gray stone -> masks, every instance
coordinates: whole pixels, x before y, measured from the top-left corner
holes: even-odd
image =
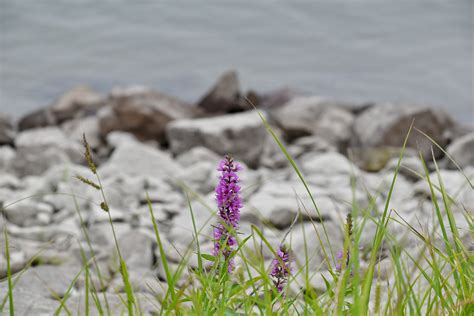
[[[114,236],[109,222],[99,222],[93,224],[88,230],[89,237],[93,246],[98,249],[110,251],[114,251],[115,247],[114,240]],[[130,231],[130,223],[114,222],[114,227],[117,239],[119,239]],[[112,209],[112,220],[114,217]]]
[[[22,252],[24,252],[26,260],[34,262],[33,265],[75,265],[80,257],[75,258],[72,256],[71,245],[76,245],[77,240],[74,240],[68,236],[64,237],[59,237],[47,242],[36,241],[34,240],[18,239],[18,245],[14,248],[20,248]]]
[[[199,162],[192,164],[180,170],[176,176],[184,185],[188,187],[192,190],[199,193],[204,194],[211,192],[214,188],[217,180],[215,171],[217,164],[211,161],[204,160]]]
[[[115,292],[109,292],[105,293],[110,310],[110,315],[123,315],[127,314],[127,306],[125,305],[123,300],[124,298],[123,294],[118,294]],[[76,293],[66,302],[66,306],[77,315],[86,315],[85,306],[85,298],[83,293]],[[89,296],[89,315],[94,316],[98,316],[103,315],[106,310],[106,305],[103,293],[96,293],[102,310],[101,314],[97,309],[96,304],[95,304],[92,296]],[[152,314],[147,314],[145,309],[142,309],[143,315],[150,315]]]
[[[142,272],[151,270],[154,264],[154,250],[156,246],[156,241],[149,235],[139,230],[130,230],[127,232],[122,234],[118,240],[122,256],[125,261],[129,271]],[[117,260],[117,256],[114,256],[115,262],[115,267],[119,267],[119,261]]]
[[[41,266],[31,267],[22,274],[15,286],[14,292],[17,291],[32,292],[40,295],[44,298],[62,298],[66,294],[67,290],[74,278],[80,271],[80,265],[67,266],[39,265]]]
[[[156,203],[165,204],[180,204],[184,203],[184,196],[179,187],[177,187],[173,180],[166,181],[162,179],[156,178],[151,178],[146,180],[145,186],[146,192],[144,189],[140,194],[140,204],[147,204],[147,196],[152,204]]]
[[[317,153],[332,152],[337,151],[337,148],[322,137],[311,135],[313,136],[308,136],[299,138],[293,143],[287,147],[288,151],[293,158],[298,158],[305,154],[313,153]]]
[[[147,285],[143,282],[147,282],[150,284],[154,277],[154,273],[150,270],[131,270],[128,266],[128,275],[130,284],[135,294],[147,292]],[[125,293],[125,288],[123,278],[118,272],[110,283],[109,287],[109,291],[115,293]]]
[[[0,146],[0,170],[9,171],[11,172],[13,167],[13,163],[15,159],[16,153],[11,147],[7,146]]]
[[[114,151],[110,159],[99,168],[99,174],[105,178],[118,174],[125,176],[129,175],[142,176],[148,179],[153,178],[158,178],[171,177],[176,174],[179,169],[179,165],[173,161],[168,154],[158,149],[147,145],[132,141],[121,143]]]
[[[249,205],[266,221],[278,228],[285,228],[289,226],[299,214],[302,216],[303,220],[324,221],[335,219],[337,214],[345,214],[340,216],[344,217],[350,207],[328,196],[326,192],[322,190],[311,188],[313,197],[317,207],[316,209],[308,193],[300,182],[296,181],[293,182],[274,182],[266,184],[254,195],[250,198]]]
[[[306,175],[313,175],[321,177],[332,177],[336,175],[349,175],[353,173],[355,174],[359,171],[357,167],[350,162],[345,156],[336,152],[329,152],[320,154],[309,153],[300,157],[299,161],[301,162],[301,168],[305,176]]]
[[[428,135],[442,147],[446,146],[449,134],[449,130],[453,125],[453,120],[445,113],[441,110],[427,107],[409,104],[383,104],[369,108],[357,117],[354,126],[354,136],[352,143],[363,148],[372,147],[402,147],[405,138],[414,119],[414,126]],[[430,140],[416,130],[412,130],[407,145],[409,147],[419,149],[427,160],[431,158],[431,148],[432,146],[436,154],[441,153],[431,142]]]
[[[221,116],[217,117],[191,120],[181,120],[173,122],[169,125],[167,131],[171,149],[174,154],[180,154],[194,147],[201,146],[205,147],[221,155],[230,154],[234,156],[237,160],[242,160],[251,167],[255,167],[259,165],[261,155],[263,151],[265,142],[267,141],[267,133],[263,124],[257,112],[250,112]]]
[[[4,115],[0,113],[0,146],[5,145],[9,145],[13,144],[14,136],[13,124],[12,123],[9,117]]]
[[[5,188],[13,190],[17,190],[21,188],[21,182],[17,177],[13,175],[8,173],[4,173],[0,172],[0,188]]]
[[[386,172],[388,173],[368,174],[364,174],[359,177],[360,182],[362,182],[364,189],[373,194],[378,194],[383,198],[387,197],[389,191],[393,180],[394,174],[393,172]],[[410,200],[413,198],[414,192],[413,188],[413,184],[408,181],[403,175],[399,174],[396,179],[393,190],[392,195],[392,200],[400,200],[398,201]]]
[[[198,107],[209,113],[224,113],[235,112],[241,109],[241,106],[239,102],[240,98],[240,88],[237,74],[235,70],[230,70],[221,75],[215,84],[198,103]]]
[[[397,147],[351,147],[348,155],[351,159],[360,169],[371,172],[377,172],[387,167],[388,163],[392,160],[396,160],[397,162],[400,155],[401,148]],[[407,148],[404,156],[409,156],[409,152],[413,149]]]
[[[17,149],[17,156],[13,164],[14,168],[18,174],[22,176],[31,175],[40,175],[52,166],[65,162],[74,162],[78,163],[83,161],[82,151],[82,146],[68,139],[62,131],[56,127],[46,127],[48,128],[33,129],[22,132],[18,135],[15,141],[15,145]]]
[[[173,204],[152,203],[151,206],[156,222],[165,222],[169,220],[172,216],[179,213],[180,206]],[[133,209],[131,215],[133,224],[138,227],[142,226],[149,227],[152,231],[153,225],[148,204],[145,204]]]
[[[470,133],[456,140],[451,144],[447,148],[447,152],[450,157],[462,168],[469,166],[474,166],[474,133]],[[449,167],[454,168],[456,167],[453,161],[447,157],[446,159]]]
[[[289,87],[283,87],[263,94],[261,98],[261,108],[270,109],[278,108],[288,103],[292,99],[301,94],[301,92],[295,90]]]
[[[11,224],[8,227],[8,232],[13,236],[22,239],[44,242],[49,242],[60,239],[78,238],[81,234],[78,227],[69,227],[59,224],[50,225],[46,227],[44,226],[21,227]]]
[[[48,126],[57,125],[65,121],[78,117],[94,114],[103,104],[103,99],[101,95],[86,86],[77,86],[61,96],[48,107],[35,111],[21,118],[18,124],[20,130],[24,130]]]
[[[344,146],[349,140],[351,136],[354,117],[350,110],[341,102],[317,97],[298,97],[291,100],[285,105],[278,109],[272,112],[272,116],[285,132],[289,140],[309,135],[315,135],[325,139],[337,147]]]
[[[401,162],[399,173],[406,177],[406,178],[410,180],[415,181],[419,180],[421,176],[424,176],[425,172],[422,162],[419,157],[412,157],[408,156],[403,158]],[[394,173],[398,164],[399,158],[392,158],[385,167],[383,171],[385,172]]]
[[[100,124],[99,122],[100,134],[104,139],[111,131],[125,131],[134,135],[141,140],[154,140],[161,142],[165,142],[165,129],[168,123],[174,120],[188,118],[195,116],[195,110],[189,105],[173,97],[157,92],[144,89],[140,91],[133,91],[125,89],[125,91],[116,91],[112,93],[109,99],[109,107],[103,109],[99,114]]]
[[[35,201],[30,200],[26,200],[9,206],[9,207],[2,209],[8,221],[16,225],[25,227],[32,226],[44,226],[50,223],[53,211],[53,207],[47,204]]]
[[[44,297],[43,293],[37,291],[33,288],[28,287],[24,287],[20,288],[16,287],[14,290],[14,310],[16,315],[39,315],[37,316],[53,315],[60,303],[54,299]],[[4,282],[0,282],[0,291],[3,295],[3,293],[7,293],[8,285],[6,281]],[[10,307],[7,299],[6,304],[3,309],[4,312],[7,313]]]
[[[217,165],[221,157],[214,152],[204,147],[197,146],[192,148],[191,149],[180,154],[176,157],[176,161],[183,166],[186,167],[190,166],[194,164],[199,163],[204,161],[213,163]]]
[[[66,121],[78,116],[85,116],[89,114],[94,114],[103,104],[103,97],[98,93],[86,86],[77,86],[64,94],[53,103],[49,108],[55,119],[56,124]]]
[[[268,140],[265,144],[262,155],[261,160],[261,166],[272,169],[283,168],[287,167],[290,165],[288,160],[286,156],[278,144],[273,137],[269,136]],[[285,147],[285,148],[289,148],[288,147],[284,140],[284,136],[282,131],[275,127],[272,127],[273,130]]]
[[[468,211],[474,211],[474,205],[471,203],[473,199],[472,196],[472,183],[474,183],[474,168],[468,167],[463,170],[463,174],[457,170],[440,170],[439,177],[441,178],[443,186],[448,196],[452,198],[454,203],[451,207],[456,211],[463,212],[464,207]],[[432,199],[428,181],[422,179],[414,184],[413,190],[415,194],[423,196]],[[434,189],[437,200],[444,211],[443,197],[439,189],[440,187],[440,183],[436,172],[432,172],[429,176]],[[454,208],[454,206],[458,206],[458,208]]]
[[[341,227],[331,222],[325,222],[324,225],[326,232],[323,227],[323,223],[309,223],[299,224],[294,227],[287,238],[289,243],[291,243],[292,252],[295,258],[295,263],[296,269],[304,267],[307,263],[310,271],[326,270],[329,267],[325,258],[327,255],[332,267],[334,267],[335,263],[334,259],[338,251],[343,247],[343,236],[342,225]]]
[[[89,117],[75,119],[67,122],[62,125],[62,129],[67,137],[73,141],[79,143],[83,143],[83,134],[85,134],[88,143],[92,149],[98,149],[103,143],[100,136],[99,129],[99,120],[97,116],[87,116]]]
[[[26,265],[28,261],[27,257],[20,247],[21,244],[17,245],[17,244],[13,242],[9,236],[9,257],[11,273],[13,274],[23,269]],[[0,240],[2,243],[0,249],[2,252],[0,255],[0,279],[7,278],[7,265],[5,253],[5,243],[4,238]]]
[[[326,281],[332,282],[329,280],[332,280],[333,276],[331,275],[329,271],[325,270],[321,271],[316,272],[318,273],[312,273],[309,278],[309,284],[310,288],[320,294],[322,294],[328,291],[325,280]],[[304,273],[300,273],[298,278],[299,282],[295,284],[296,283],[292,283],[293,288],[294,287],[298,284],[304,286],[305,286],[306,282]],[[301,290],[297,287],[292,290],[299,290],[294,292],[298,293]]]
[[[214,194],[210,194],[205,197],[197,199],[191,201],[191,206],[192,208],[197,230],[202,232],[199,236],[200,242],[203,243],[210,240],[212,229],[212,225],[217,219],[215,213],[217,209],[215,205],[215,199]],[[189,206],[183,207],[182,212],[172,219],[172,227],[167,237],[174,244],[178,244],[187,247],[193,243],[195,238]]]

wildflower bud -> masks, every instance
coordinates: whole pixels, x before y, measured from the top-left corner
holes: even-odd
[[[278,292],[282,292],[284,287],[288,281],[288,278],[291,273],[291,264],[288,249],[284,245],[280,245],[279,249],[277,253],[277,258],[273,258],[272,269],[270,275],[273,279],[274,285]]]

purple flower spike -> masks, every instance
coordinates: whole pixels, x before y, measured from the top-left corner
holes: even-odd
[[[284,245],[280,245],[279,249],[277,253],[278,257],[273,259],[272,268],[270,275],[273,279],[273,282],[277,290],[277,291],[281,293],[288,280],[288,278],[291,272],[291,264],[288,249]]]
[[[221,221],[215,229],[213,235],[215,244],[214,245],[213,256],[223,255],[226,260],[230,257],[237,244],[235,236],[235,232],[238,228],[238,224],[240,217],[240,210],[242,207],[242,201],[239,195],[241,189],[239,185],[240,180],[236,172],[243,169],[238,163],[234,162],[230,155],[226,155],[226,157],[220,162],[217,170],[221,172],[218,185],[215,190],[219,216]],[[229,259],[228,268],[230,273],[233,269],[233,262]]]

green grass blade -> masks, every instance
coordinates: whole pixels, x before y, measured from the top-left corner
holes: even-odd
[[[159,249],[161,259],[167,280],[168,284],[168,292],[171,296],[174,303],[176,300],[176,294],[174,290],[174,280],[171,274],[169,266],[167,260],[166,255],[161,239],[157,224],[154,216],[151,201],[147,192],[146,197],[153,226],[155,234],[155,236]]]
[[[8,235],[7,230],[5,225],[4,229],[5,243],[5,252],[7,267],[8,292],[9,308],[9,312],[10,316],[14,316],[14,306],[13,295],[12,274],[10,264],[10,259],[9,246]]]
[[[385,205],[383,213],[381,218],[378,223],[371,251],[371,255],[369,264],[363,285],[362,293],[361,298],[361,314],[366,315],[368,311],[370,294],[371,290],[371,286],[373,281],[374,270],[377,258],[377,253],[382,241],[388,222],[387,217],[389,205],[401,164],[407,144],[414,122],[412,122],[410,127],[405,138],[394,174],[389,191],[387,196]]]

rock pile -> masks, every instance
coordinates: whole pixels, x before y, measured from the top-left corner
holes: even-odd
[[[113,241],[107,217],[100,207],[100,193],[78,181],[76,175],[91,177],[82,156],[81,138],[84,131],[94,152],[122,251],[129,267],[132,284],[145,303],[146,297],[166,290],[165,276],[160,261],[146,199],[146,191],[151,200],[158,226],[163,234],[167,257],[173,267],[194,250],[192,223],[185,191],[190,199],[198,227],[203,229],[200,238],[202,251],[211,252],[210,238],[215,209],[214,190],[217,163],[223,154],[230,153],[246,167],[242,173],[244,205],[240,230],[248,235],[251,224],[262,227],[269,240],[277,245],[297,215],[302,213],[302,222],[293,227],[290,236],[297,261],[304,262],[306,240],[315,240],[315,229],[322,233],[323,222],[328,236],[321,241],[335,254],[343,242],[343,220],[353,207],[364,208],[372,204],[369,193],[380,195],[371,209],[375,215],[383,208],[401,146],[413,121],[415,127],[408,140],[408,148],[390,205],[410,223],[417,225],[419,218],[426,219],[426,225],[433,225],[433,212],[428,185],[420,176],[424,171],[417,152],[430,162],[432,147],[448,192],[456,196],[455,215],[462,219],[463,210],[474,211],[472,188],[466,179],[474,180],[474,131],[459,132],[458,124],[440,109],[404,104],[354,104],[316,97],[295,96],[278,92],[275,96],[255,96],[255,103],[296,162],[305,178],[312,198],[265,127],[259,114],[245,105],[235,73],[226,74],[196,106],[186,104],[172,97],[142,88],[119,89],[104,97],[88,88],[78,87],[67,93],[50,106],[20,119],[16,130],[10,120],[0,117],[0,223],[9,232],[12,271],[28,268],[15,288],[18,309],[36,314],[51,313],[56,307],[52,300],[62,296],[81,267],[81,249],[87,249],[82,228],[87,231],[103,272],[105,283],[96,287],[108,292],[112,304],[121,305],[116,291],[123,291],[113,246]],[[325,273],[324,255],[318,242],[310,242],[310,271]],[[80,289],[84,286],[84,280],[78,279],[69,303],[81,305]],[[401,226],[392,232],[409,247],[413,238]],[[0,279],[6,276],[3,233],[0,239]],[[376,228],[369,224],[363,235],[362,245],[369,247]],[[447,148],[447,156],[419,131],[426,132],[441,148]],[[469,227],[460,227],[464,238],[469,238]],[[0,293],[6,293],[6,282],[0,282]],[[187,265],[196,266],[196,258],[191,257]],[[84,222],[82,227],[77,210],[82,214]],[[313,281],[314,288],[325,286]],[[271,252],[264,257],[271,261]]]

